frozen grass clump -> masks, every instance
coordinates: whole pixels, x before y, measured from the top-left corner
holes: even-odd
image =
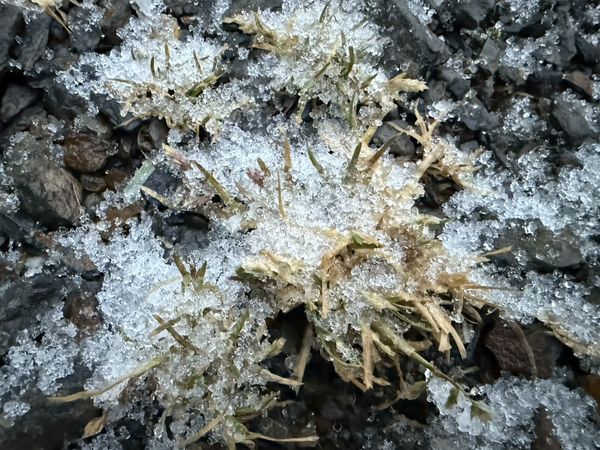
[[[62,75],[62,81],[75,93],[89,101],[93,112],[93,100],[98,96],[106,96],[120,103],[123,116],[131,114],[138,118],[163,117],[169,125],[182,127],[197,131],[202,127],[217,135],[220,121],[227,117],[236,109],[249,106],[252,100],[248,93],[242,91],[243,83],[234,82],[217,86],[220,77],[225,73],[226,69],[221,61],[221,57],[226,48],[223,43],[203,38],[198,29],[183,37],[176,20],[167,16],[158,14],[149,17],[133,18],[126,27],[118,32],[123,41],[119,49],[115,49],[108,55],[87,54],[81,57],[78,65]]]
[[[391,80],[377,65],[385,41],[379,36],[378,28],[367,19],[359,4],[352,2],[333,8],[329,2],[318,1],[310,4],[284,2],[281,12],[244,12],[223,21],[240,26],[241,30],[253,36],[253,48],[269,52],[249,60],[245,78],[227,80],[228,68],[222,57],[228,46],[216,39],[204,39],[200,27],[193,28],[184,37],[174,19],[158,14],[133,18],[120,34],[124,43],[108,55],[84,54],[76,66],[62,75],[61,80],[73,92],[90,101],[92,113],[95,108],[92,101],[97,95],[106,96],[119,102],[124,116],[127,112],[139,118],[156,117],[164,118],[171,127],[187,128],[197,132],[202,128],[214,135],[219,134],[219,124],[230,117],[235,110],[251,109],[257,100],[268,101],[278,92],[298,97],[297,116],[299,121],[309,101],[313,103],[314,114],[325,107],[335,117],[344,117],[360,135],[379,123],[393,107],[399,91],[418,92],[425,89],[424,83],[398,75]],[[236,49],[241,60],[246,59],[248,49]]]
[[[485,421],[471,415],[471,403],[466,400],[462,394],[457,394],[450,384],[431,376],[428,383],[428,397],[438,408],[440,415],[433,420],[427,432],[430,440],[429,444],[431,448],[455,448],[496,450],[530,448],[534,435],[534,418],[539,409],[544,410],[553,424],[555,435],[564,450],[581,450],[595,448],[600,444],[600,433],[595,422],[597,414],[595,401],[577,389],[569,389],[561,378],[542,380],[525,380],[513,377],[504,377],[492,384],[477,388],[477,394],[484,397],[489,413],[489,418]]]
[[[158,387],[154,394],[165,407],[173,421],[169,426],[180,443],[195,441],[210,431],[215,431],[224,442],[242,442],[253,437],[239,420],[272,405],[274,397],[266,391],[266,381],[284,381],[260,366],[261,361],[281,347],[281,341],[269,342],[264,319],[271,316],[271,309],[250,298],[243,286],[231,279],[233,253],[244,249],[234,237],[227,239],[216,230],[212,245],[202,253],[207,264],[195,278],[189,273],[193,268],[177,258],[176,263],[164,261],[159,243],[151,237],[150,220],[144,220],[139,225],[131,224],[127,237],[114,233],[109,245],[102,243],[99,230],[90,225],[85,231],[67,235],[61,244],[86,252],[106,276],[98,299],[100,312],[104,320],[102,328],[82,344],[84,361],[95,373],[86,385],[87,391],[57,401],[94,397],[99,404],[109,410],[117,401],[120,393],[131,379],[152,370],[152,378]],[[157,427],[157,436],[161,435],[161,422]]]
[[[243,12],[224,21],[252,36],[252,49],[232,49],[246,65],[244,75],[236,79],[228,73],[224,30],[204,38],[200,27],[182,33],[175,20],[160,13],[160,2],[137,2],[139,14],[120,33],[123,43],[108,55],[87,54],[60,78],[94,107],[99,97],[114,100],[133,118],[162,117],[171,129],[163,150],[149,155],[139,179],[151,165],[174,173],[180,182],[168,198],[135,180],[128,186],[161,203],[168,212],[200,214],[211,219],[206,247],[182,251],[155,238],[148,212],[122,223],[111,219],[107,209],[121,206],[136,197],[128,192],[109,194],[97,211],[98,220],[62,234],[61,244],[89,257],[105,278],[97,298],[102,327],[81,341],[79,355],[92,374],[80,393],[61,392],[51,400],[65,402],[91,398],[109,414],[109,429],[123,417],[141,417],[132,399],[160,405],[155,422],[145,424],[154,448],[184,446],[203,439],[233,447],[260,439],[305,443],[317,440],[308,426],[303,436],[277,438],[253,430],[253,420],[280,406],[274,384],[300,390],[311,351],[319,351],[342,379],[364,391],[400,381],[395,400],[417,398],[427,387],[420,374],[405,381],[401,365],[410,360],[430,370],[429,393],[444,417],[432,425],[432,440],[457,430],[474,432],[473,442],[486,444],[483,421],[487,417],[495,428],[488,442],[509,445],[505,433],[513,433],[516,444],[525,446],[531,435],[531,416],[538,405],[570,398],[571,393],[550,382],[517,383],[510,378],[480,389],[494,405],[516,395],[518,405],[507,403],[506,415],[494,416],[456,380],[437,369],[430,359],[466,360],[468,344],[486,306],[501,307],[504,313],[523,321],[541,320],[578,353],[597,358],[599,310],[585,303],[588,289],[563,276],[530,274],[524,282],[520,266],[506,270],[487,261],[510,251],[497,245],[508,228],[533,236],[541,227],[555,234],[569,229],[580,240],[582,256],[591,262],[598,230],[598,146],[584,144],[576,155],[583,164],[554,173],[549,151],[525,154],[517,162],[518,177],[495,166],[490,153],[462,151],[451,138],[437,134],[438,120],[428,121],[414,109],[414,127],[389,126],[417,142],[419,156],[412,163],[396,159],[388,152],[392,139],[377,148],[370,141],[385,115],[407,98],[400,93],[424,91],[425,83],[386,73],[378,66],[385,40],[357,1],[344,3],[284,1],[281,11]],[[306,327],[298,349],[286,350],[286,368],[279,373],[270,372],[269,360],[282,355],[286,341],[271,335],[269,322],[294,308],[305,315]],[[458,191],[444,207],[448,221],[425,214],[416,203],[425,193],[426,180],[445,181]],[[518,117],[529,110],[528,100],[516,100],[510,107],[505,129],[527,141],[535,137],[538,122]],[[452,413],[440,406],[448,399],[445,382],[454,389],[458,409]],[[62,372],[57,371],[41,386],[53,395]],[[294,98],[291,108],[277,111],[275,96]],[[96,445],[112,445],[120,433],[112,428]],[[49,342],[60,342],[61,330],[47,328]],[[10,349],[13,355],[28,353],[27,341]],[[16,368],[25,374],[31,363],[22,357]],[[530,257],[515,250],[518,265]],[[14,403],[11,411],[26,409]]]
[[[329,113],[336,117],[345,117],[352,128],[362,126],[364,132],[369,125],[378,124],[392,107],[397,91],[421,91],[426,88],[423,83],[400,77],[390,80],[377,65],[385,43],[375,25],[367,19],[359,5],[351,2],[334,6],[329,2],[321,1],[299,5],[295,2],[284,1],[281,12],[247,12],[225,19],[225,23],[235,23],[243,31],[254,36],[252,46],[270,53],[275,57],[259,59],[256,66],[249,69],[256,74],[268,74],[267,87],[273,92],[283,92],[298,96],[298,121],[308,102],[312,100],[327,105]],[[271,68],[275,61],[275,69]]]

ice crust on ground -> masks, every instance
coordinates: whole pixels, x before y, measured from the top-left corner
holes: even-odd
[[[555,435],[564,450],[584,450],[596,448],[600,445],[600,433],[595,422],[596,410],[596,402],[580,390],[568,388],[560,377],[544,380],[528,380],[507,376],[501,378],[492,384],[482,386],[477,389],[477,394],[484,397],[491,416],[490,421],[483,421],[471,415],[471,403],[460,394],[456,404],[448,405],[452,386],[441,380],[430,376],[427,389],[428,399],[436,405],[440,415],[432,421],[427,431],[430,448],[500,449],[520,449],[531,448],[531,443],[535,435],[534,415],[541,409],[547,413],[553,424]]]
[[[488,151],[479,156],[480,171],[470,176],[476,154],[457,148],[451,137],[434,137],[434,148],[441,151],[434,168],[463,186],[443,208],[447,218],[439,237],[427,225],[441,220],[420,214],[414,201],[424,194],[419,162],[399,162],[387,154],[369,169],[369,161],[377,149],[365,145],[355,164],[369,176],[357,182],[350,170],[357,141],[371,126],[377,126],[397,96],[388,89],[388,75],[376,65],[385,41],[355,1],[334,12],[325,0],[299,6],[286,0],[280,12],[264,12],[259,22],[251,13],[242,13],[237,19],[264,49],[284,43],[294,51],[254,55],[246,49],[235,49],[248,62],[246,78],[217,81],[228,68],[221,58],[225,47],[219,36],[207,40],[197,28],[181,39],[175,20],[159,14],[160,2],[136,2],[138,15],[120,32],[124,43],[108,55],[87,54],[60,79],[89,102],[92,114],[98,96],[118,100],[123,113],[142,118],[161,116],[171,125],[169,155],[152,155],[155,164],[176,173],[183,183],[171,199],[175,210],[204,212],[212,218],[207,247],[191,251],[184,263],[188,269],[206,264],[203,288],[197,291],[184,281],[169,251],[154,237],[149,216],[127,222],[126,233],[104,220],[63,234],[60,244],[90,258],[105,278],[98,299],[103,328],[75,345],[76,331],[57,308],[40,319],[41,345],[33,344],[32,330],[24,330],[0,371],[4,421],[11,421],[28,410],[19,388],[29,378],[46,395],[60,394],[60,380],[71,373],[77,357],[94,373],[84,386],[90,392],[123,380],[116,386],[93,399],[117,419],[132,412],[118,402],[121,391],[155,384],[154,396],[167,407],[175,440],[188,438],[216,419],[210,438],[223,442],[243,440],[246,432],[234,418],[235,410],[267,404],[271,399],[265,385],[273,376],[260,364],[273,350],[265,322],[279,312],[305,304],[329,358],[352,368],[360,364],[359,340],[347,341],[367,324],[387,315],[386,306],[373,293],[390,296],[398,290],[414,295],[439,287],[437,278],[469,272],[473,283],[522,291],[488,290],[481,296],[501,307],[502,313],[526,323],[536,319],[546,323],[580,354],[599,358],[600,310],[585,299],[591,289],[562,274],[519,273],[529,256],[515,248],[516,266],[508,269],[492,262],[477,266],[477,256],[494,249],[507,228],[533,236],[541,226],[555,234],[568,229],[577,236],[583,258],[591,262],[598,251],[600,147],[585,142],[574,155],[582,164],[554,174],[548,150],[523,154],[514,172],[499,168]],[[441,414],[429,427],[428,436],[438,449],[459,442],[471,448],[512,448],[530,443],[533,414],[540,404],[549,410],[560,440],[566,443],[578,435],[589,446],[598,441],[588,418],[594,409],[589,397],[566,388],[560,380],[526,381],[505,377],[481,390],[497,413],[487,426],[470,417],[470,403],[462,396],[454,409],[446,408],[447,385],[431,376],[428,389]],[[319,315],[317,306],[322,294],[315,283],[325,253],[340,245],[366,244],[384,248],[376,257],[359,261],[342,280],[329,286],[330,315]],[[260,108],[278,91],[319,100],[329,107],[311,111],[311,128],[279,116],[261,116]],[[525,98],[510,102],[502,128],[526,140],[534,139],[540,124],[536,117],[522,117],[530,101]],[[118,430],[109,427],[89,448],[119,448]],[[161,449],[175,446],[160,420],[149,445]],[[416,241],[433,254],[413,269],[407,262]],[[213,139],[200,144],[186,135],[202,126]],[[521,67],[520,48],[510,42],[506,57]],[[99,209],[126,204],[130,200],[115,193]],[[132,387],[126,376],[144,367],[149,367]],[[344,78],[351,50],[361,57]],[[253,277],[268,287],[258,290],[240,278]],[[353,120],[346,111],[359,103],[367,103]],[[0,172],[3,192],[10,190],[10,180]],[[561,418],[560,410],[571,404],[573,415]],[[461,327],[463,318],[454,315],[452,326]],[[385,227],[401,230],[398,237],[385,232]]]
[[[600,214],[600,146],[596,143],[584,143],[574,155],[582,167],[564,168],[555,175],[547,151],[529,152],[517,161],[516,174],[507,170],[498,170],[494,162],[482,160],[484,167],[474,178],[469,188],[455,194],[444,207],[445,214],[453,220],[445,226],[441,238],[447,248],[468,255],[478,251],[498,248],[497,242],[506,230],[513,230],[520,235],[534,237],[541,226],[555,234],[567,230],[576,236],[577,249],[590,264],[597,264],[596,258],[600,249],[595,239],[600,229],[598,218]],[[530,272],[523,278],[522,268],[532,257],[519,248],[514,248],[516,264],[509,267],[484,266],[472,276],[483,284],[507,289],[490,291],[486,296],[500,306],[507,317],[527,322],[537,319],[557,329],[567,337],[587,346],[589,352],[597,355],[600,338],[600,308],[587,300],[590,291],[600,280],[593,279],[590,286],[581,285],[567,275],[558,273],[542,274]],[[544,257],[558,250],[548,246],[539,249],[542,254],[532,256]]]

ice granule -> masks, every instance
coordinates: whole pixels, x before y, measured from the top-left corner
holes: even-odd
[[[517,97],[511,101],[503,116],[502,132],[508,135],[514,136],[525,141],[535,141],[546,130],[546,122],[541,119],[535,112],[531,99],[526,97]]]
[[[30,406],[28,403],[21,401],[8,401],[3,404],[2,409],[4,415],[8,420],[13,419],[22,415],[26,413],[30,410]]]

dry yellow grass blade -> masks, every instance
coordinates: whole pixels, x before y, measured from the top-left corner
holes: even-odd
[[[308,323],[305,329],[301,346],[297,359],[294,366],[293,375],[298,381],[302,383],[305,370],[309,359],[310,353],[314,339],[314,334],[313,325],[310,323]],[[295,387],[294,390],[298,393],[300,387]]]
[[[311,443],[318,442],[319,440],[318,436],[312,436],[289,438],[277,438],[265,435],[258,433],[251,432],[246,435],[246,439],[252,440],[259,439],[266,440],[271,442],[286,443]]]
[[[65,403],[83,399],[92,398],[101,395],[122,383],[132,378],[140,376],[147,372],[153,368],[156,367],[166,360],[167,356],[160,356],[149,361],[148,363],[144,364],[133,371],[116,380],[116,381],[101,389],[88,391],[83,391],[72,394],[71,395],[55,397],[49,397],[49,402],[60,403]]]
[[[362,350],[363,354],[363,378],[364,384],[367,389],[373,389],[373,372],[374,368],[373,365],[374,361],[373,352],[373,333],[368,324],[362,322],[361,327]]]

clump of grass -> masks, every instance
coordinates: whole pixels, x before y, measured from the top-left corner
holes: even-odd
[[[266,16],[257,12],[244,12],[224,19],[225,23],[237,25],[242,31],[253,36],[252,47],[272,53],[279,59],[282,73],[274,73],[271,87],[298,96],[296,119],[300,123],[308,104],[320,101],[327,104],[333,115],[346,118],[350,128],[364,131],[372,125],[377,125],[393,107],[399,92],[421,92],[427,88],[423,81],[407,78],[403,73],[389,80],[377,66],[377,59],[381,41],[377,36],[378,30],[369,21],[359,18],[343,8],[334,8],[327,2],[319,15],[306,13],[312,20],[299,21],[296,16],[280,15],[271,13]],[[306,11],[306,6],[299,6]]]
[[[426,352],[466,357],[465,329],[481,321],[480,308],[487,303],[478,294],[489,287],[470,282],[469,272],[478,262],[452,256],[427,226],[436,221],[415,209],[415,200],[424,194],[422,178],[427,173],[450,178],[463,187],[476,167],[449,142],[435,134],[437,122],[428,123],[415,109],[416,127],[396,130],[415,139],[422,146],[422,160],[402,166],[387,153],[391,142],[372,149],[370,141],[387,113],[395,107],[401,92],[420,92],[427,88],[423,82],[400,75],[389,78],[375,66],[380,49],[376,28],[357,13],[317,2],[321,9],[302,5],[303,21],[287,11],[280,14],[244,13],[225,20],[254,36],[253,47],[273,54],[276,62],[265,90],[272,92],[284,90],[299,97],[297,119],[302,117],[306,104],[320,101],[326,107],[314,113],[311,133],[301,120],[288,121],[280,117],[265,125],[248,103],[232,101],[222,108],[209,103],[218,92],[220,48],[211,44],[208,63],[175,36],[168,36],[168,44],[148,43],[163,54],[128,46],[145,68],[139,81],[106,77],[129,110],[139,117],[163,115],[172,127],[207,127],[214,118],[213,141],[200,147],[194,142],[163,147],[168,164],[183,180],[181,189],[170,199],[147,188],[141,189],[170,209],[202,213],[211,219],[213,243],[199,263],[173,258],[179,276],[156,285],[145,299],[156,297],[181,282],[170,303],[164,302],[151,316],[153,324],[146,341],[135,343],[146,352],[160,354],[103,388],[57,398],[59,402],[100,396],[151,371],[163,382],[159,394],[170,416],[185,430],[176,437],[181,445],[188,445],[210,435],[231,447],[257,439],[285,442],[315,442],[315,436],[276,438],[246,428],[251,419],[279,406],[266,383],[275,383],[300,392],[311,351],[321,351],[342,379],[365,391],[392,384],[387,368],[396,367],[399,398],[417,398],[424,389],[423,379],[411,384],[402,374],[400,360],[411,359],[461,389],[460,384],[443,373],[425,356]],[[282,353],[284,340],[269,341],[267,321],[277,314],[302,307],[308,323],[290,374],[275,374],[266,369],[264,361]],[[252,125],[259,122],[262,129],[243,130],[228,117],[233,109],[244,112]],[[177,70],[193,66],[194,78],[178,84]],[[257,62],[261,70],[271,60]]]

